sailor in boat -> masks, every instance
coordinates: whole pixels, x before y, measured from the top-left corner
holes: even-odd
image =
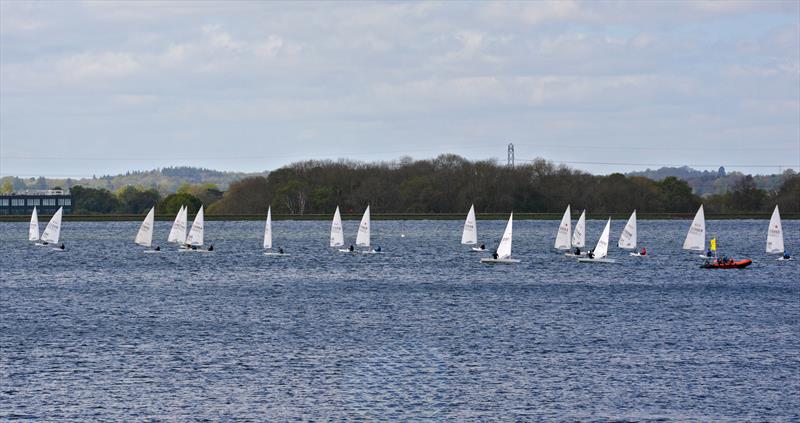
[[[214,249],[213,245],[209,245],[208,250],[209,251],[213,251]]]
[[[65,250],[65,246],[63,242],[59,247],[61,250]]]
[[[485,244],[481,244],[480,247],[481,250],[486,250]]]
[[[375,251],[377,252],[381,252],[382,250],[380,246],[378,246],[380,245],[376,246]]]
[[[708,257],[712,257],[713,255],[713,253],[711,249],[708,249],[706,253],[707,258]]]
[[[156,251],[160,251],[160,246],[156,246],[154,250]]]
[[[576,246],[574,251],[574,255],[578,256],[582,253],[581,252],[580,248]]]
[[[193,245],[191,245],[191,249],[193,250],[197,250],[197,246]]]
[[[785,260],[789,260],[791,257],[788,251],[784,251],[783,258]]]
[[[589,252],[587,254],[588,258],[594,259],[594,255],[593,250],[589,250]]]
[[[284,254],[284,249],[281,247],[279,247],[278,252],[280,254]]]
[[[644,246],[641,250],[640,255],[645,256],[647,253],[647,251],[645,247]]]
[[[348,249],[351,252],[355,251],[354,250],[354,246],[352,245],[350,245]]]
[[[492,255],[493,259],[497,260],[499,256],[496,250],[495,250]]]

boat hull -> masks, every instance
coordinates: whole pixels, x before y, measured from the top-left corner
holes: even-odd
[[[580,258],[579,257],[578,262],[583,263],[604,263],[608,264],[612,263],[616,263],[616,260],[612,259],[602,258]]]
[[[516,264],[521,262],[520,260],[516,259],[503,259],[497,258],[499,259],[489,258],[484,258],[480,260],[480,263],[489,264]]]

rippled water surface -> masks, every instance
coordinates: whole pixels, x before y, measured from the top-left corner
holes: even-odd
[[[709,221],[708,227],[725,253],[755,260],[746,270],[706,270],[698,268],[701,258],[679,249],[690,221],[639,221],[639,239],[653,257],[637,259],[612,246],[615,265],[579,264],[551,250],[558,221],[515,221],[514,255],[524,262],[515,266],[492,267],[477,263],[481,255],[459,245],[461,221],[374,222],[373,242],[385,248],[381,255],[342,254],[327,249],[329,222],[274,222],[274,242],[292,255],[280,258],[263,256],[260,249],[263,222],[206,222],[206,241],[216,246],[214,253],[177,253],[171,244],[161,254],[145,254],[132,241],[139,222],[64,222],[62,236],[68,251],[58,252],[26,242],[27,223],[0,223],[0,420],[27,418],[55,421],[118,420],[284,420],[288,419],[445,420],[745,420],[800,421],[800,270],[799,261],[779,262],[764,253],[767,221]],[[479,239],[494,248],[506,222],[478,221]],[[791,251],[800,250],[800,222],[785,221],[786,244]],[[594,245],[605,221],[588,221],[587,243]],[[169,222],[156,222],[156,237],[163,241],[169,230]],[[357,222],[344,222],[348,243],[353,240]],[[613,246],[624,221],[612,222]]]

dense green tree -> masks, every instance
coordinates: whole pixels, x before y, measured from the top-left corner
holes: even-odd
[[[158,204],[161,198],[157,190],[153,189],[141,189],[131,186],[127,186],[118,190],[116,194],[120,203],[119,210],[120,213],[137,214],[145,213],[152,207]]]
[[[71,190],[74,214],[106,214],[115,212],[119,209],[120,203],[116,196],[106,189],[100,189],[88,188],[81,186],[74,186]]]
[[[181,206],[187,206],[189,213],[196,213],[199,209],[202,203],[198,198],[186,193],[178,193],[169,195],[163,199],[157,208],[157,212],[164,214],[176,214]]]

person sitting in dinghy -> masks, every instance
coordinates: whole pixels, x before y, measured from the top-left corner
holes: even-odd
[[[783,259],[785,260],[789,260],[791,257],[788,251],[785,251],[783,255]]]
[[[214,250],[214,246],[213,245],[209,245],[208,251],[212,251]]]
[[[497,250],[495,250],[492,255],[493,259],[497,260],[499,256],[497,252]]]
[[[587,252],[587,257],[591,259],[595,258],[594,257],[594,255],[593,250],[589,250],[588,254]]]
[[[354,246],[352,245],[350,245],[348,249],[351,252],[355,251],[354,250]]]
[[[284,254],[284,249],[281,247],[279,247],[278,252],[280,254]]]
[[[713,253],[711,249],[708,249],[706,253],[707,258],[708,257],[712,257],[713,255]]]
[[[645,247],[644,246],[641,250],[640,254],[641,256],[645,256],[647,253],[647,251]]]
[[[381,252],[382,250],[380,246],[378,246],[380,245],[376,246],[375,251],[377,252]]]
[[[156,246],[154,250],[156,251],[160,251],[160,249],[161,251],[160,246]]]
[[[580,248],[576,246],[574,251],[574,255],[579,256],[580,256],[581,252]]]
[[[486,250],[485,244],[481,244],[480,247],[481,250]]]
[[[61,250],[65,250],[65,246],[63,242],[59,247]]]

